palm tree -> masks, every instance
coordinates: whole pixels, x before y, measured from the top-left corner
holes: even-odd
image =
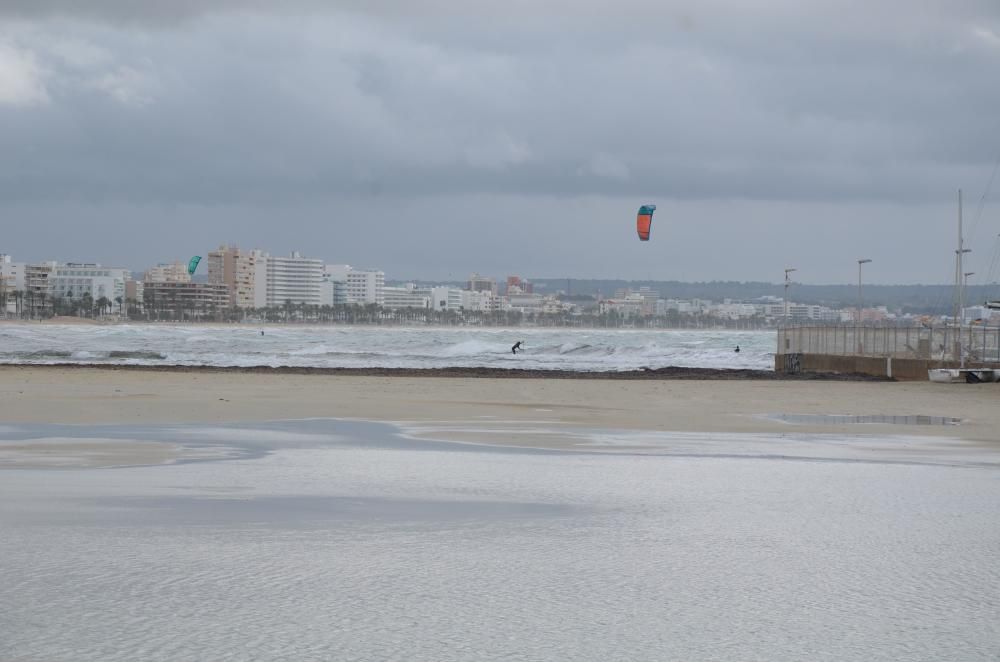
[[[81,303],[87,317],[93,317],[93,311],[94,301],[91,292],[84,292],[81,298]]]
[[[118,296],[114,298],[114,300],[118,305],[119,311],[119,317],[122,317],[123,313],[123,298],[122,296]]]

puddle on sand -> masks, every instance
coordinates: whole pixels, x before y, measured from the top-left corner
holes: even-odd
[[[879,424],[902,425],[935,426],[957,425],[961,424],[961,419],[951,417],[916,415],[834,415],[809,414],[768,414],[767,418],[793,424],[843,425],[848,424]]]

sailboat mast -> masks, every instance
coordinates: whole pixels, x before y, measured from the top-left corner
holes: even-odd
[[[963,258],[964,250],[963,246],[962,209],[962,190],[958,189],[958,237],[956,255],[955,282],[953,316],[956,328],[960,327],[959,319],[961,314]]]

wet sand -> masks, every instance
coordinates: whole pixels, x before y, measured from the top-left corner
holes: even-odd
[[[1000,445],[1000,384],[935,384],[928,382],[876,382],[789,380],[642,380],[467,378],[249,372],[218,370],[167,371],[159,370],[4,366],[0,368],[0,423],[129,424],[205,422],[211,423],[323,417],[411,423],[489,424],[493,420],[515,425],[539,423],[592,428],[657,431],[739,433],[798,433],[938,436]],[[791,424],[765,417],[770,414],[844,414],[874,416],[937,416],[963,419],[959,426],[861,424]]]

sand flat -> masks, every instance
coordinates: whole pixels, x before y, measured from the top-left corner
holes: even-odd
[[[534,423],[613,429],[692,432],[748,433],[897,434],[947,437],[987,443],[1000,442],[1000,384],[935,384],[928,382],[861,382],[722,380],[674,380],[514,379],[273,374],[208,371],[116,370],[79,368],[0,366],[0,423],[105,424],[231,422],[317,417],[346,418],[415,423],[442,421],[484,425],[493,419],[515,424]],[[766,414],[920,415],[961,418],[959,426],[881,425],[794,425],[766,418]]]

